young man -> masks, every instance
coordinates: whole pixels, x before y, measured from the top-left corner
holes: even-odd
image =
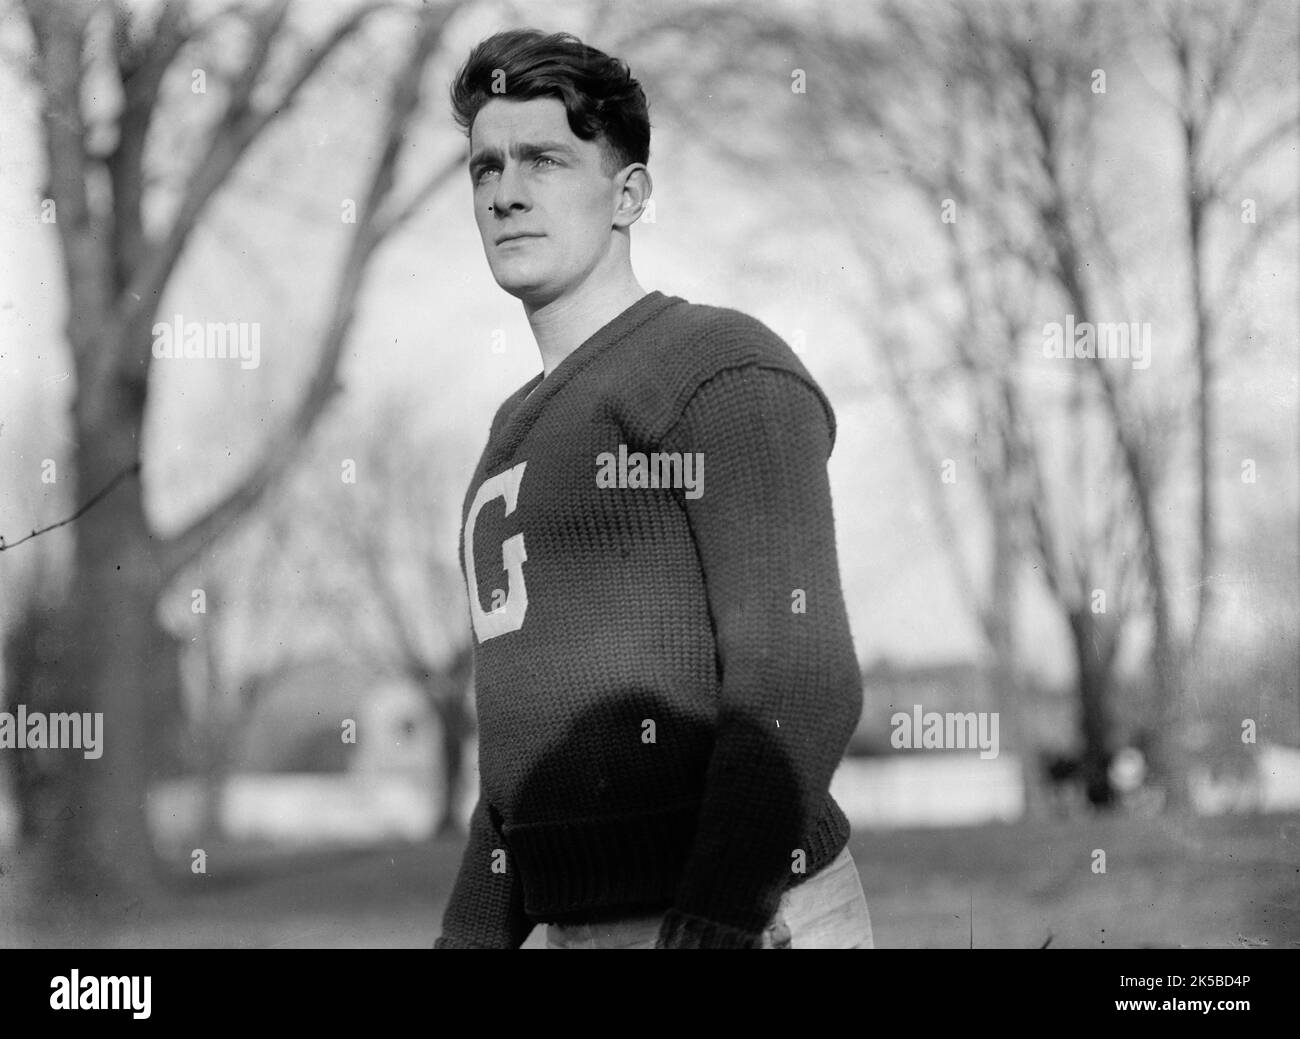
[[[630,267],[630,230],[650,196],[648,113],[644,94],[624,64],[568,36],[517,30],[492,36],[475,48],[451,89],[455,116],[468,133],[475,216],[493,277],[525,306],[544,369],[500,406],[464,502],[461,553],[474,631],[480,786],[469,839],[435,948],[519,947],[537,923],[547,922],[549,947],[871,947],[870,923],[856,868],[846,848],[849,824],[827,788],[861,710],[860,677],[840,586],[826,464],[835,436],[831,406],[793,352],[764,325],[742,314],[644,290]]]

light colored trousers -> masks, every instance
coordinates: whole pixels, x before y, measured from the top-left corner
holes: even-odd
[[[870,916],[856,865],[847,846],[830,864],[799,885],[785,892],[763,938],[763,948],[802,948],[869,949],[874,947]],[[659,913],[591,924],[547,924],[547,949],[653,949],[664,915]]]

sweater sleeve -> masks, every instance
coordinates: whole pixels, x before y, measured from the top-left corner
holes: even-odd
[[[467,948],[520,948],[535,925],[524,913],[521,888],[516,870],[490,804],[480,790],[479,799],[471,816],[469,838],[442,922],[442,934],[434,943],[434,949]]]
[[[702,566],[717,650],[721,687],[716,734],[693,846],[657,941],[660,948],[761,947],[762,933],[800,865],[800,835],[810,833],[861,710],[860,675],[840,583],[827,464],[834,436],[820,395],[801,377],[786,371],[750,365],[723,370],[699,386],[666,438],[670,449],[702,453],[706,475],[701,496],[682,498]]]

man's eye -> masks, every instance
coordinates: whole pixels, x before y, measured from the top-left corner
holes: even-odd
[[[553,158],[548,156],[539,156],[536,161],[538,164],[547,163],[554,165],[558,165],[558,161]]]
[[[489,174],[497,172],[496,167],[484,167],[479,170],[475,177],[475,182],[480,183],[484,181]]]

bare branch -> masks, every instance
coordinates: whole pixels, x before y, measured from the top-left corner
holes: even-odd
[[[1224,265],[1225,279],[1207,310],[1208,315],[1222,314],[1226,311],[1234,298],[1241,279],[1251,270],[1256,257],[1266,244],[1282,231],[1293,225],[1300,216],[1300,200],[1293,196],[1273,214],[1267,225],[1251,225],[1255,230],[1233,253]]]
[[[280,0],[264,12],[257,25],[259,41],[244,68],[224,116],[214,131],[205,154],[196,166],[168,231],[149,247],[149,260],[137,273],[118,301],[118,324],[129,328],[144,314],[152,314],[193,229],[215,193],[223,185],[250,145],[280,116],[290,109],[300,92],[329,56],[361,27],[367,19],[388,5],[373,4],[362,7],[341,22],[322,42],[310,50],[275,101],[256,111],[251,106],[251,94],[268,58],[270,45],[282,22],[286,0]],[[133,348],[142,350],[147,364],[148,344],[131,343]]]
[[[462,149],[421,185],[406,202],[392,212],[381,215],[376,221],[376,233],[378,237],[383,238],[391,234],[408,221],[426,205],[430,199],[443,189],[450,181],[452,177],[464,168],[468,155],[467,149]]]
[[[92,210],[87,183],[89,161],[84,148],[86,128],[81,109],[82,57],[88,25],[96,7],[90,2],[27,0],[28,15],[37,47],[37,72],[43,95],[43,115],[47,161],[48,193],[58,207],[56,222],[69,284],[68,331],[79,369],[94,360],[87,354],[95,331],[104,324],[113,294],[108,274],[112,269],[109,235],[104,234],[103,215]]]
[[[141,467],[140,462],[137,461],[123,469],[110,479],[106,485],[89,499],[69,517],[34,531],[14,542],[8,544],[4,537],[0,535],[0,552],[15,548],[27,541],[70,524],[78,519],[111,493],[117,486],[130,476],[138,474]]]
[[[1236,4],[1235,18],[1219,39],[1219,46],[1210,52],[1205,85],[1205,93],[1211,104],[1220,94],[1238,64],[1244,42],[1249,36],[1264,5],[1258,0]]]
[[[191,35],[186,5],[178,0],[170,0],[163,8],[147,41],[139,47],[128,46],[124,13],[118,8],[119,62],[124,103],[118,125],[118,142],[106,163],[113,189],[115,278],[114,291],[119,292],[135,275],[145,250],[142,213],[144,186],[143,161],[148,134],[155,112],[160,87],[165,73]]]
[[[1264,157],[1286,139],[1300,131],[1300,110],[1282,118],[1261,133],[1228,163],[1215,173],[1207,177],[1206,189],[1209,196],[1218,199],[1226,197],[1226,193],[1237,183],[1239,179]]]
[[[396,165],[406,129],[418,106],[422,73],[445,24],[458,5],[424,10],[420,28],[406,63],[396,78],[382,139],[384,143],[342,265],[316,368],[285,430],[272,438],[262,458],[250,473],[211,508],[168,542],[164,552],[163,575],[170,575],[255,504],[267,488],[287,468],[339,387],[336,380],[339,362],[354,315],[356,301],[372,254],[383,239],[376,229],[377,216],[393,187]]]

